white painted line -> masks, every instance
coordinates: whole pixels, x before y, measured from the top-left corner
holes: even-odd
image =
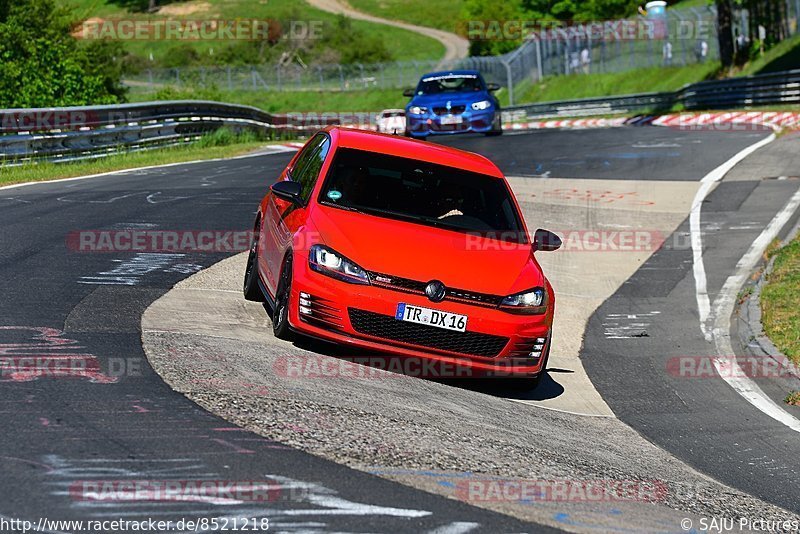
[[[281,145],[270,145],[267,152],[260,151],[248,154],[224,158],[220,158],[196,160],[140,167],[129,168],[89,175],[66,178],[61,178],[50,180],[35,181],[9,185],[0,187],[0,190],[12,189],[41,184],[48,184],[56,182],[69,182],[114,175],[125,174],[130,172],[154,169],[159,168],[165,168],[182,165],[187,165],[212,162],[227,161],[292,152],[296,152],[298,149],[293,147]]]
[[[609,418],[616,418],[616,415],[577,412],[554,407],[541,404],[539,401],[525,399],[505,398],[505,400],[518,403],[537,408],[556,412],[578,416],[586,417]]]
[[[714,365],[721,377],[736,391],[750,403],[764,413],[795,431],[800,433],[800,421],[787,412],[764,393],[758,386],[740,367],[734,354],[730,338],[730,318],[733,313],[738,292],[760,260],[765,250],[800,206],[800,190],[798,190],[784,207],[755,240],[748,251],[737,263],[735,272],[727,279],[714,303],[712,335],[717,349],[718,357],[714,359]]]
[[[693,272],[695,280],[697,305],[700,318],[700,327],[707,341],[712,341],[713,337],[708,322],[711,308],[707,290],[707,279],[702,256],[701,212],[703,202],[714,187],[733,167],[755,151],[775,140],[777,136],[773,133],[766,138],[744,149],[727,161],[707,174],[701,181],[701,186],[694,197],[690,214],[690,236],[693,255]]]
[[[796,193],[755,240],[748,251],[738,262],[734,273],[727,279],[714,303],[713,314],[711,308],[707,291],[707,281],[702,255],[702,241],[700,225],[702,203],[714,185],[736,164],[755,151],[773,141],[777,137],[773,134],[742,151],[703,178],[701,187],[694,198],[690,218],[696,295],[701,329],[707,340],[715,343],[717,356],[713,361],[718,374],[738,393],[752,405],[765,414],[795,431],[800,433],[800,421],[787,412],[764,393],[753,380],[746,376],[736,360],[730,339],[730,319],[733,313],[737,294],[759,261],[764,251],[800,206],[800,189]]]

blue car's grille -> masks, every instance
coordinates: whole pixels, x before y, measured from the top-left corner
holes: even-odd
[[[434,114],[439,115],[456,114],[460,114],[464,112],[467,106],[464,105],[455,105],[457,106],[452,106],[449,110],[445,107],[433,107]]]

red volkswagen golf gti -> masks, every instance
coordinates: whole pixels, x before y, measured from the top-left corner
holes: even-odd
[[[535,251],[555,250],[562,244],[556,235],[540,229],[530,239],[519,207],[500,169],[480,155],[401,137],[329,126],[311,138],[297,154],[260,203],[244,283],[246,299],[266,302],[272,311],[274,335],[289,340],[295,333],[404,358],[468,371],[470,376],[506,376],[534,387],[544,373],[549,353],[555,301],[553,290],[536,259]]]

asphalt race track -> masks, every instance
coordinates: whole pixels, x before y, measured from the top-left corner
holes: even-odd
[[[4,481],[0,516],[30,519],[155,519],[174,520],[208,517],[269,517],[272,529],[368,532],[391,530],[413,532],[461,532],[464,525],[479,525],[496,532],[518,532],[527,527],[518,521],[354,471],[258,437],[242,433],[169,389],[148,366],[141,347],[139,325],[143,309],[180,279],[225,257],[216,254],[168,255],[136,264],[129,254],[81,254],[67,250],[67,237],[70,231],[132,227],[193,230],[250,229],[257,200],[289,159],[287,154],[149,170],[82,181],[53,183],[2,191],[2,313],[4,329],[0,331],[0,346],[9,354],[36,355],[63,354],[63,340],[73,340],[68,353],[82,356],[87,375],[47,378],[4,376],[2,402],[5,424],[2,439]],[[241,505],[220,507],[204,500],[186,503],[108,502],[81,498],[83,482],[155,479],[187,481],[272,481],[283,489],[284,497],[248,500]],[[298,502],[291,491],[309,495]],[[112,272],[127,260],[127,268]]]
[[[0,391],[5,424],[0,440],[4,479],[0,517],[65,519],[269,517],[271,530],[315,532],[543,532],[546,528],[366,474],[238,429],[171,390],[149,366],[142,350],[140,325],[143,310],[181,280],[233,254],[225,253],[148,254],[75,252],[70,245],[74,232],[134,228],[168,230],[248,230],[257,202],[291,156],[280,153],[224,161],[180,165],[0,190],[0,360],[15,370],[3,369]],[[799,444],[796,433],[755,409],[720,379],[684,380],[665,372],[670,358],[713,354],[698,325],[691,248],[657,251],[590,319],[581,355],[589,376],[616,416],[647,438],[701,471],[733,487],[800,514]],[[508,175],[525,177],[673,181],[697,181],[741,150],[767,136],[769,132],[681,132],[654,127],[578,131],[544,131],[491,138],[472,136],[444,139],[442,143],[486,154]],[[703,205],[704,254],[712,303],[752,242],[797,191],[800,181],[753,178],[721,183]],[[87,500],[81,490],[98,481],[131,481],[144,479],[195,481],[272,481],[282,490],[268,499],[221,503],[208,498],[188,502]],[[647,318],[648,327],[627,336],[609,335],[609,316]],[[84,372],[57,373],[53,366],[65,361],[79,362]],[[777,400],[781,390],[766,380],[761,387]],[[677,232],[688,233],[688,220]]]

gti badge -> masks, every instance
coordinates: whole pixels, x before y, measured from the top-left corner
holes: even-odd
[[[446,290],[445,285],[441,282],[437,280],[433,280],[428,283],[425,288],[425,293],[428,298],[433,302],[441,302],[445,298],[446,294]]]

